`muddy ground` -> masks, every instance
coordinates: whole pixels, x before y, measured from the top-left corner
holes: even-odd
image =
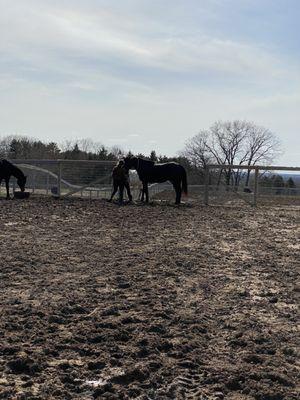
[[[0,399],[233,399],[278,400],[299,398],[297,355],[297,269],[299,265],[299,207],[253,208],[247,205],[226,207],[204,207],[195,203],[179,207],[164,204],[119,206],[99,200],[57,200],[32,196],[29,200],[0,200],[0,311]]]

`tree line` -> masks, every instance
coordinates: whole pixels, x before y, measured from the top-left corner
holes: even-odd
[[[21,159],[46,159],[53,160],[57,159],[80,160],[111,161],[117,162],[121,157],[128,155],[133,155],[132,151],[124,152],[119,146],[114,146],[109,148],[100,143],[94,141],[90,139],[68,140],[60,145],[54,142],[46,143],[40,140],[24,136],[16,135],[11,135],[0,138],[0,159],[4,158],[12,160]],[[164,162],[175,161],[181,163],[187,170],[192,182],[196,182],[197,178],[195,169],[191,164],[188,159],[183,156],[179,156],[169,157],[165,155],[158,155],[154,149],[148,154],[140,153],[135,155],[156,162]]]
[[[164,162],[175,161],[180,163],[186,168],[189,178],[189,182],[201,184],[204,180],[204,169],[208,164],[245,166],[264,165],[271,165],[281,153],[280,143],[276,135],[268,129],[247,121],[237,120],[233,121],[216,121],[208,130],[200,130],[198,134],[186,141],[184,148],[177,156],[171,157],[164,155],[158,155],[154,149],[149,155],[140,153],[136,155],[157,162]],[[17,159],[60,159],[116,161],[124,155],[131,154],[131,152],[126,153],[117,146],[110,148],[90,139],[67,141],[60,145],[54,142],[47,143],[24,136],[0,136],[0,158]],[[236,169],[216,169],[211,177],[212,183],[218,185],[222,184],[234,186],[238,186],[242,181],[244,186],[248,186],[251,178],[250,170]],[[282,185],[281,177],[264,175],[264,184],[278,186]],[[288,186],[295,183],[289,181]]]
[[[107,148],[102,144],[95,142],[90,139],[83,139],[71,141],[66,141],[60,145],[55,142],[46,143],[26,136],[14,135],[5,136],[0,139],[0,158],[7,158],[12,160],[17,159],[61,159],[84,160],[109,160],[114,161],[118,159],[123,152],[117,147]]]

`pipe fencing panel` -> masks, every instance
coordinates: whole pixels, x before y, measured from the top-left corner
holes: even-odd
[[[221,165],[208,165],[205,171],[205,188],[203,198],[204,204],[235,204],[244,202],[254,206],[260,204],[271,205],[291,205],[300,206],[300,168],[296,167],[266,166],[257,166]]]
[[[86,197],[108,197],[111,192],[111,176],[112,170],[116,162],[110,161],[65,160],[11,160],[15,164],[19,166],[27,177],[26,189],[39,194],[50,194],[61,197],[72,195]],[[15,181],[13,185],[15,188]]]

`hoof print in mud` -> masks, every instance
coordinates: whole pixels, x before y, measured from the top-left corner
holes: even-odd
[[[8,362],[7,366],[10,372],[14,374],[20,374],[33,375],[40,371],[41,367],[30,358],[29,358],[23,357],[25,358],[17,358]]]
[[[241,390],[244,382],[245,382],[245,378],[241,376],[239,377],[234,377],[229,379],[226,383],[226,388],[232,391],[237,391]]]
[[[124,374],[120,374],[116,376],[114,376],[111,380],[112,383],[114,383],[122,385],[128,384],[135,381],[142,382],[147,379],[149,375],[149,371],[144,369],[138,368],[134,368],[129,370],[126,372],[125,370]]]
[[[129,282],[119,282],[121,283],[117,283],[119,284],[117,285],[119,289],[126,289],[131,287],[129,286],[131,286]]]
[[[162,352],[167,352],[173,349],[174,346],[173,345],[170,341],[164,341],[159,344],[158,343],[157,349]]]
[[[90,361],[88,364],[88,369],[91,370],[102,370],[104,367],[105,369],[106,363],[102,361]]]

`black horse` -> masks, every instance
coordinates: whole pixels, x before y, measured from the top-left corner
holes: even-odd
[[[143,185],[143,194],[145,193],[146,197],[146,202],[149,202],[148,183],[160,183],[170,181],[175,189],[176,195],[176,204],[180,204],[182,191],[187,195],[187,179],[186,172],[183,166],[177,163],[173,162],[164,163],[160,164],[155,164],[154,162],[131,156],[124,159],[126,169],[135,169]]]
[[[0,186],[3,178],[4,179],[6,184],[7,199],[9,199],[9,183],[11,176],[13,176],[17,179],[17,183],[20,188],[20,189],[23,193],[25,191],[26,177],[21,170],[11,163],[6,160],[0,160]]]

